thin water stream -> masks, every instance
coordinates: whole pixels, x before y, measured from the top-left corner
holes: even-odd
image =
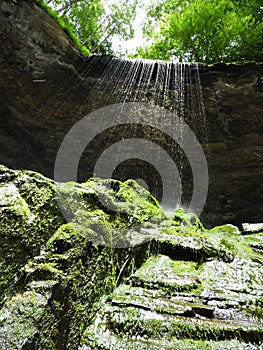
[[[171,196],[180,195],[177,201],[170,200],[171,205],[187,207],[190,203],[194,185],[194,178],[192,166],[188,151],[194,153],[193,143],[199,144],[198,139],[190,140],[186,133],[189,121],[197,125],[197,128],[203,129],[202,133],[207,137],[205,114],[202,98],[202,84],[198,65],[191,65],[171,62],[125,59],[108,57],[104,61],[104,67],[100,74],[97,84],[94,84],[85,103],[92,101],[92,109],[97,110],[104,106],[111,108],[110,114],[111,126],[98,136],[96,147],[98,157],[113,145],[116,144],[112,152],[108,152],[109,162],[116,165],[113,177],[123,181],[130,178],[137,179],[161,201],[164,194],[164,187],[171,189],[177,187],[177,194],[171,190]],[[123,109],[127,113],[127,106],[132,102],[132,117],[128,114],[126,119],[115,106],[122,103]],[[105,170],[105,176],[101,173],[94,172],[92,176],[109,177],[109,173]],[[140,139],[146,141],[136,146],[134,141]],[[101,56],[94,56],[93,61],[101,60]],[[97,160],[93,159],[90,163],[94,166]],[[171,160],[175,164],[171,170]],[[136,147],[141,150],[134,151]],[[170,113],[169,118],[166,112]]]

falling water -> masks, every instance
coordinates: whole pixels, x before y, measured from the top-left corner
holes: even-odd
[[[191,65],[171,62],[140,60],[124,59],[107,56],[99,56],[93,55],[91,61],[92,69],[100,64],[97,80],[83,104],[91,104],[94,111],[102,107],[122,103],[139,102],[159,107],[158,112],[147,115],[147,119],[142,124],[137,122],[135,117],[134,122],[119,125],[119,114],[114,115],[115,120],[114,126],[101,136],[100,153],[118,141],[118,150],[111,155],[116,165],[116,170],[113,174],[120,180],[131,178],[140,179],[160,201],[162,196],[161,189],[162,185],[160,177],[145,159],[150,156],[152,143],[158,144],[174,162],[179,172],[182,190],[182,200],[179,205],[187,205],[190,200],[193,185],[191,175],[191,167],[184,153],[176,141],[172,139],[161,130],[163,125],[169,130],[177,129],[178,141],[183,143],[183,123],[187,123],[198,135],[203,136],[202,142],[206,142],[207,135],[205,115],[202,92],[202,84],[200,72],[198,65]],[[149,146],[142,150],[144,157],[144,162],[132,158],[132,142],[125,150],[125,162],[123,155],[123,145],[120,141],[139,138],[149,141]],[[165,113],[160,112],[160,106],[164,111],[168,110],[174,115],[173,119],[166,118]],[[156,153],[156,162],[162,164],[163,160],[161,154]],[[158,121],[160,129],[152,127]],[[138,114],[145,113],[138,109]],[[97,163],[94,158],[92,164]],[[173,182],[172,178],[168,181]]]

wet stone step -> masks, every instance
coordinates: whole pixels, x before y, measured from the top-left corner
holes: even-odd
[[[177,304],[173,302],[166,301],[160,300],[155,300],[143,297],[134,300],[134,298],[128,297],[115,297],[111,302],[112,306],[125,307],[129,307],[129,306],[137,308],[148,311],[154,311],[158,313],[174,315],[182,315],[188,317],[192,317],[195,315],[193,310],[190,306],[186,305]]]
[[[260,259],[251,251],[251,259],[244,260],[242,243],[235,252],[232,248],[232,241],[224,238],[220,232],[217,236],[213,235],[205,237],[194,236],[194,237],[166,235],[156,239],[146,261],[134,272],[123,278],[122,282],[101,306],[95,320],[87,329],[83,338],[83,349],[214,349],[261,349],[263,339],[262,296],[262,283],[263,269]],[[250,239],[243,236],[239,239]],[[257,240],[261,243],[261,237]]]
[[[190,293],[180,292],[177,293],[172,296],[167,292],[160,289],[154,289],[139,287],[135,287],[130,284],[123,283],[114,290],[113,296],[121,296],[125,297],[126,296],[138,297],[142,296],[156,300],[161,299],[169,301],[172,300],[176,302],[182,302],[180,301],[200,304],[206,304],[208,300],[200,295],[195,295]]]
[[[167,256],[158,254],[160,255],[150,257],[145,264],[129,277],[128,282],[133,286],[161,290],[167,294],[172,295],[178,292],[190,292],[194,294],[200,294],[203,288],[201,283],[197,275],[197,264],[194,262],[177,260],[173,260]]]
[[[243,340],[258,343],[263,339],[263,328],[256,323],[252,324],[234,321],[220,321],[212,319],[196,318],[191,318],[183,316],[161,314],[156,312],[143,310],[133,307],[120,308],[112,306],[108,311],[107,316],[107,323],[112,331],[116,334],[122,335],[124,338],[128,336],[144,336],[159,340],[163,338],[168,340],[174,337],[181,339],[186,339],[190,338],[196,340],[213,340],[232,339]]]
[[[199,262],[200,260],[205,261],[211,258],[215,258],[226,262],[230,262],[234,259],[232,252],[227,250],[225,246],[218,244],[218,241],[215,245],[208,237],[204,237],[203,235],[189,236],[182,234],[183,235],[171,234],[167,234],[163,233],[154,241],[157,247],[158,253],[169,256],[173,259],[179,260],[183,260]]]
[[[98,337],[92,337],[91,334],[86,334],[86,338],[82,339],[85,343],[78,350],[116,350],[114,349],[123,350],[184,350],[198,350],[202,349],[211,350],[262,350],[261,346],[254,344],[249,344],[235,340],[217,341],[219,342],[211,341],[205,341],[185,340],[173,339],[170,341],[158,341],[150,339],[147,340],[145,339],[138,340],[134,339],[121,339],[109,332],[108,332]]]
[[[243,309],[244,301],[222,299],[217,298],[213,299],[212,295],[208,298],[187,293],[178,293],[175,295],[171,296],[161,290],[151,289],[147,289],[140,287],[135,287],[125,284],[121,284],[115,291],[109,301],[123,307],[126,306],[134,306],[140,308],[141,304],[143,309],[170,314],[183,314],[184,310],[183,307],[191,308],[192,311],[184,314],[185,317],[189,313],[191,318],[193,312],[195,316],[201,316],[209,318],[214,318],[224,320],[235,320],[252,323],[256,321],[263,326],[263,320],[261,316],[262,311],[262,307],[251,305],[252,310],[248,313],[246,309]],[[255,317],[255,313],[257,313],[258,317]],[[181,308],[178,307],[179,304]]]
[[[198,315],[210,318],[214,317],[213,313],[215,309],[213,306],[206,305],[202,303],[194,302],[190,302],[186,300],[182,300],[182,296],[176,300],[168,297],[158,295],[156,292],[154,296],[147,295],[144,290],[139,291],[138,288],[134,288],[131,290],[130,286],[126,285],[126,289],[124,284],[121,288],[117,288],[111,300],[111,304],[115,306],[124,307],[132,306],[138,308],[145,310],[152,311],[159,313],[167,314],[172,315],[181,315],[187,317],[193,317]]]
[[[244,237],[244,239],[246,242],[252,249],[261,254],[263,254],[263,232],[261,233],[248,235]]]
[[[139,348],[138,344],[145,342],[145,348],[155,348],[152,343],[159,344],[159,348],[171,348],[180,340],[181,344],[189,342],[206,341],[211,342],[230,341],[235,340],[242,343],[249,344],[253,344],[253,348],[257,349],[263,337],[263,329],[258,323],[248,323],[233,321],[221,321],[213,319],[193,318],[182,316],[169,315],[130,306],[122,307],[111,305],[106,305],[97,316],[96,321],[86,330],[83,344],[94,344],[94,349],[120,349],[123,341],[129,344],[131,349],[135,349]],[[120,347],[116,347],[116,341],[120,343]],[[247,347],[241,347],[242,350]],[[173,348],[178,349],[178,347]]]
[[[128,307],[130,306],[142,309],[148,311],[154,311],[158,313],[173,315],[181,315],[187,317],[193,317],[197,315],[203,316],[209,318],[213,318],[214,308],[210,306],[199,304],[194,304],[181,302],[167,301],[160,300],[156,301],[151,299],[141,298],[141,303],[140,301],[136,301],[131,298],[125,297],[127,298],[123,298],[116,298],[111,301],[113,306],[124,307]]]
[[[243,223],[242,226],[242,230],[243,232],[241,233],[246,234],[251,234],[261,232],[263,232],[263,223],[256,223],[252,224],[248,223]]]

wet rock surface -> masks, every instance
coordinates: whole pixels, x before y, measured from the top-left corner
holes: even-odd
[[[248,257],[246,249],[242,252],[245,247],[237,248],[245,243],[241,237],[235,247],[237,251],[232,261],[224,262],[218,257],[197,263],[192,261],[172,259],[166,255],[157,254],[152,256],[135,272],[125,280],[101,306],[100,311],[92,325],[88,327],[84,334],[82,349],[200,349],[262,349],[263,324],[262,320],[262,258]],[[229,245],[234,237],[222,231],[219,236],[227,238]],[[205,232],[209,240],[211,234],[218,238],[216,231],[211,232]]]
[[[169,216],[164,213],[155,199],[143,188],[131,180],[125,183],[109,180],[92,179],[82,184],[71,183],[58,184],[33,171],[11,170],[2,166],[0,170],[0,209],[1,213],[0,262],[1,276],[0,345],[2,349],[193,349],[261,349],[263,336],[263,279],[262,232],[251,233],[241,232],[237,227],[226,225],[206,230],[195,215],[179,209]],[[59,204],[63,197],[64,209],[70,207],[71,220],[66,221],[60,211]],[[126,247],[116,247],[121,241]],[[82,202],[75,201],[77,193]]]

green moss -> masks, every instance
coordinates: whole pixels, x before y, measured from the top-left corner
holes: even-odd
[[[255,236],[255,241],[251,234],[251,239],[247,236],[240,235],[238,228],[232,225],[224,225],[222,226],[213,228],[212,230],[206,231],[205,237],[209,238],[209,241],[218,246],[218,247],[223,246],[223,248],[234,256],[238,256],[245,259],[249,258],[257,261],[263,264],[262,255],[251,248],[257,247],[257,238],[259,245],[261,240],[260,236]]]
[[[229,251],[234,255],[238,254],[237,253],[237,250],[235,246],[231,241],[224,238],[223,237],[220,241],[220,245],[224,245],[228,251]]]
[[[200,232],[204,232],[204,228],[201,222],[197,216],[193,213],[186,212],[185,210],[181,208],[182,209],[178,209],[174,212],[172,221],[176,224],[178,225],[178,224],[182,226],[182,227],[189,228],[193,227]]]
[[[23,275],[20,270],[31,257],[38,254],[41,247],[63,222],[64,219],[59,212],[59,208],[55,196],[55,187],[53,181],[49,180],[37,173],[26,171],[15,171],[1,167],[1,187],[0,191],[1,199],[0,214],[2,218],[0,222],[1,237],[0,260],[0,302],[9,295],[14,293],[23,286]]]
[[[30,220],[31,214],[30,210],[25,200],[21,196],[18,190],[14,184],[9,184],[5,185],[0,185],[0,206],[2,207],[1,211],[3,216],[3,224],[11,220],[17,220],[17,224],[20,225],[21,223],[26,222]]]
[[[122,247],[142,243],[148,237],[141,234],[140,228],[151,224],[156,225],[161,219],[166,217],[156,200],[152,197],[150,193],[133,181],[129,181],[122,183],[116,180],[104,180],[92,178],[85,183],[81,184],[72,183],[60,184],[57,189],[57,197],[68,217],[75,224],[75,229],[81,230],[92,229],[88,233],[88,239],[97,244]]]
[[[46,1],[42,0],[33,0],[44,9],[47,14],[53,18],[64,31],[76,46],[81,51],[84,56],[89,56],[90,52],[87,47],[81,44],[79,39],[75,33],[74,29],[70,24],[65,22],[58,14],[58,13],[49,6],[48,5]]]
[[[158,288],[172,295],[178,291],[191,292],[195,294],[201,292],[203,288],[197,276],[195,267],[197,266],[194,262],[178,261],[171,260],[168,256],[160,255],[150,257],[143,266],[134,273],[130,278],[132,285],[139,286],[143,286],[147,288],[151,288],[155,289]]]
[[[42,312],[46,302],[46,298],[44,295],[31,291],[27,291],[10,299],[0,311],[0,317],[1,321],[0,326],[0,340],[2,349],[21,349],[26,339],[34,335],[38,328],[38,324],[41,318]]]
[[[100,214],[103,215],[108,214],[107,221],[112,221],[121,226],[136,226],[148,220],[156,220],[155,216],[161,217],[165,215],[156,200],[152,197],[148,191],[140,189],[138,185],[134,186],[134,182],[130,182],[122,183],[116,180],[104,180],[93,178],[82,184],[78,184],[71,182],[64,184],[60,184],[57,188],[57,196],[63,207],[66,212],[71,214],[72,218],[79,209],[88,210],[90,211],[101,210]]]
[[[213,322],[213,320],[175,317],[170,317],[160,316],[150,311],[145,318],[145,313],[133,307],[128,307],[124,309],[113,308],[107,312],[108,328],[119,337],[126,339],[131,339],[135,334],[137,339],[148,338],[158,340],[167,339],[165,340],[182,339],[188,339],[204,341],[205,340],[209,340],[216,341],[224,339],[233,339],[242,340],[242,334],[246,333],[249,337],[253,338],[259,342],[263,334],[263,330],[255,326],[248,329],[241,324],[237,323],[234,325],[224,322]]]
[[[217,226],[208,231],[211,233],[221,233],[235,235],[239,235],[240,233],[239,228],[235,226],[230,224],[225,224],[227,225]]]
[[[195,275],[197,275],[197,264],[196,262],[188,261],[173,261],[172,266],[174,273],[176,273],[178,275],[187,273]]]
[[[257,233],[253,234],[247,235],[243,237],[243,241],[250,246],[253,247],[260,249],[263,249],[263,233]]]
[[[181,226],[175,225],[170,223],[170,225],[168,223],[167,226],[169,225],[170,227],[166,227],[162,228],[162,232],[166,234],[177,236],[183,236],[194,237],[192,236],[204,237],[203,233],[200,233],[200,231],[197,231],[194,227],[188,226],[190,227],[185,226]]]

